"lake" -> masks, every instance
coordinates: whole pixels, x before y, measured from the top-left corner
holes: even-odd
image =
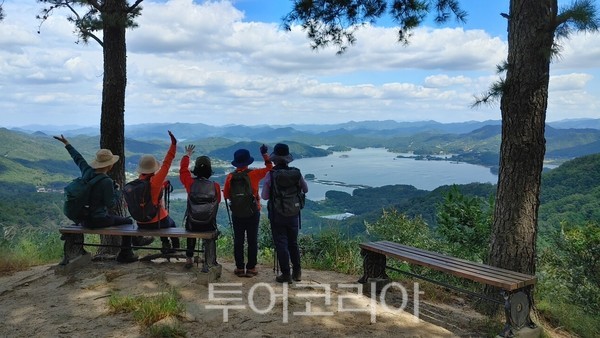
[[[410,156],[407,154],[398,154],[389,152],[382,148],[367,148],[365,149],[355,149],[345,152],[336,152],[326,157],[295,159],[290,165],[299,168],[304,175],[309,174],[315,175],[315,180],[307,180],[309,188],[307,198],[315,201],[325,199],[325,191],[332,190],[342,191],[350,193],[358,187],[378,187],[386,185],[405,184],[424,190],[432,190],[442,185],[461,184],[466,184],[474,182],[497,184],[497,175],[491,173],[486,167],[459,162],[417,160],[410,158],[397,158],[398,155]]]
[[[294,160],[290,165],[299,168],[303,175],[310,174],[315,175],[315,180],[307,180],[309,191],[306,198],[315,201],[323,200],[327,191],[334,190],[352,193],[354,189],[362,187],[378,187],[386,185],[404,184],[413,186],[422,190],[432,190],[442,185],[465,184],[475,182],[497,184],[497,175],[491,173],[486,167],[459,162],[416,160],[412,158],[397,158],[398,155],[409,156],[411,154],[402,154],[392,153],[382,148],[367,148],[365,149],[355,149],[345,152],[335,152],[327,157],[307,158]],[[176,191],[170,197],[183,199],[187,197],[185,191]]]

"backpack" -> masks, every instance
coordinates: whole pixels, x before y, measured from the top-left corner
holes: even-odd
[[[230,174],[232,175],[230,182],[230,208],[232,212],[236,217],[247,218],[255,214],[258,210],[256,199],[252,191],[249,175],[250,170],[246,170],[244,171],[236,171]]]
[[[300,181],[302,176],[300,170],[296,168],[290,167],[291,168],[272,170],[270,172],[271,186],[269,202],[270,210],[273,210],[283,216],[290,217],[300,215],[300,210],[304,207],[305,201],[305,195],[302,191]]]
[[[186,229],[199,232],[206,231],[212,231],[216,230],[216,217],[219,205],[216,200],[218,200],[214,182],[204,178],[196,178],[192,184],[188,195],[186,215],[187,219],[186,225]]]
[[[63,206],[63,212],[68,218],[76,223],[79,223],[89,217],[90,213],[89,207],[89,200],[92,188],[97,182],[109,177],[106,175],[99,174],[88,180],[79,177],[70,182],[64,189],[64,194],[65,198]]]
[[[138,178],[126,184],[122,189],[124,198],[129,212],[132,218],[138,222],[143,222],[147,223],[152,221],[159,211],[159,205],[153,203],[151,196],[150,178],[142,179]]]

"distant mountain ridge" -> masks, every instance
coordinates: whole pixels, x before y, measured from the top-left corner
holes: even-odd
[[[255,126],[236,125],[214,126],[201,123],[157,123],[126,125],[125,130],[125,136],[139,140],[163,139],[166,130],[170,130],[181,139],[195,139],[213,137],[221,137],[239,141],[270,141],[283,138],[300,140],[309,137],[329,137],[337,135],[359,135],[378,138],[380,137],[409,136],[420,133],[455,134],[465,134],[486,126],[501,126],[501,120],[474,121],[443,123],[432,121],[402,122],[389,120],[381,121],[352,121],[336,124],[322,124],[259,125]],[[62,127],[43,125],[30,125],[17,128],[12,128],[12,130],[28,133],[42,132],[49,135],[62,133],[68,136],[84,135],[89,136],[99,135],[99,127],[82,127],[71,125]],[[573,119],[546,123],[551,127],[557,129],[600,129],[600,119]]]
[[[152,154],[159,158],[163,157],[170,141],[166,130],[172,130],[178,140],[178,154],[182,154],[186,144],[196,144],[196,154],[205,154],[216,160],[228,163],[236,149],[247,148],[256,160],[260,161],[259,147],[263,142],[272,148],[276,142],[287,142],[295,158],[327,156],[332,151],[327,146],[335,146],[343,148],[385,148],[397,154],[410,153],[431,159],[440,154],[453,155],[449,160],[487,166],[493,173],[497,172],[501,137],[501,121],[471,122],[444,124],[433,121],[411,122],[379,121],[364,121],[332,125],[246,126],[232,125],[217,127],[204,124],[178,123],[158,123],[127,126],[125,132],[125,166],[128,171],[133,171],[142,154]],[[59,131],[50,129],[43,131],[11,130],[0,127],[0,181],[13,182],[26,182],[29,176],[38,177],[38,184],[47,186],[60,181],[64,182],[64,177],[77,175],[76,168],[64,163],[71,163],[70,158],[60,142],[52,140],[51,135],[65,134],[86,158],[93,157],[99,146],[99,134],[87,128]],[[571,128],[571,126],[582,124],[581,120],[551,123],[546,126],[546,159],[556,165],[570,159],[600,152],[600,129],[591,128]],[[596,120],[589,119],[585,124],[589,127],[600,123],[600,119]],[[563,125],[570,128],[558,128]]]

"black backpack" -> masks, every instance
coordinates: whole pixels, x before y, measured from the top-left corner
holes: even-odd
[[[218,202],[217,193],[214,182],[204,178],[196,178],[192,184],[188,195],[186,215],[187,219],[186,225],[186,229],[199,232],[208,231],[213,231],[217,229],[216,218],[219,205]]]
[[[76,223],[79,223],[87,218],[90,214],[89,205],[89,201],[92,188],[95,184],[105,178],[110,178],[104,174],[99,174],[88,180],[79,177],[70,182],[64,189],[64,196],[65,198],[63,206],[63,212],[68,218]]]
[[[230,208],[234,216],[244,218],[248,218],[255,214],[258,210],[256,199],[253,193],[248,173],[252,170],[248,169],[243,171],[236,171],[231,173],[230,188],[229,192],[230,198]]]
[[[136,179],[126,184],[123,188],[123,195],[129,212],[133,219],[139,222],[151,222],[152,220],[157,214],[159,210],[159,205],[154,203],[151,198],[151,192],[150,179],[149,177],[145,179]],[[158,200],[160,201],[160,196]]]
[[[270,171],[271,185],[269,203],[268,201],[269,210],[273,210],[280,215],[288,217],[296,216],[300,214],[300,210],[304,207],[305,201],[305,195],[301,187],[300,181],[302,176],[300,170],[291,166],[290,168],[280,169]]]

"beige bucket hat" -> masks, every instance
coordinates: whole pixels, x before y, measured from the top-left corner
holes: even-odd
[[[137,172],[141,174],[150,174],[154,173],[160,169],[160,164],[158,160],[152,155],[143,155],[140,159],[138,165]]]
[[[112,153],[111,150],[107,149],[101,149],[96,152],[96,156],[94,160],[89,164],[91,168],[97,169],[107,167],[115,163],[119,160],[119,156]]]

